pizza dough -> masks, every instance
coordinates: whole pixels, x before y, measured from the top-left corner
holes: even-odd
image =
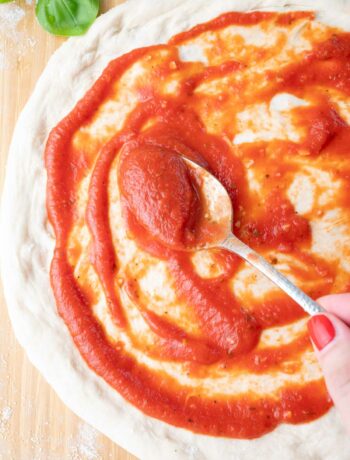
[[[153,2],[151,6],[144,2],[129,2],[101,17],[85,37],[68,41],[52,58],[17,125],[9,159],[3,200],[2,229],[2,272],[11,318],[18,338],[27,351],[30,358],[68,406],[84,419],[122,446],[141,458],[227,458],[255,458],[258,449],[261,458],[292,459],[296,458],[323,459],[333,456],[346,460],[350,442],[339,425],[333,412],[315,422],[304,425],[283,425],[264,437],[251,441],[207,437],[176,428],[145,416],[123,400],[116,392],[89,370],[77,351],[63,322],[57,314],[51,291],[48,274],[54,244],[54,240],[45,209],[45,190],[46,180],[43,162],[43,148],[49,132],[86,92],[112,58],[138,47],[166,41],[174,34],[229,10],[247,10],[261,8],[272,10],[276,4],[264,2],[221,2],[210,5],[202,1]],[[332,13],[320,13],[320,20],[348,29],[350,25],[339,11],[347,7],[349,2],[339,2],[338,11],[332,5]],[[306,9],[304,5],[296,5],[293,9]],[[279,7],[284,10],[284,4],[280,2]]]

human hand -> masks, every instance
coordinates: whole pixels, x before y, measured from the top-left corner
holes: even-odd
[[[322,368],[328,390],[349,434],[350,434],[350,293],[346,294],[329,295],[318,299],[318,303],[327,310],[327,314],[319,314],[311,317],[308,323],[309,332],[318,358]]]

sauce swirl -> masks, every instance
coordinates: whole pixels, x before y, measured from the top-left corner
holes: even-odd
[[[303,322],[305,315],[298,306],[280,292],[270,291],[266,296],[254,294],[259,281],[237,257],[219,249],[206,254],[204,269],[193,254],[177,250],[194,238],[201,203],[196,184],[179,156],[183,154],[206,167],[226,187],[234,208],[233,230],[237,236],[293,275],[312,298],[349,289],[350,277],[347,266],[316,239],[319,232],[329,234],[333,217],[346,238],[350,231],[349,170],[346,148],[350,141],[350,128],[340,100],[350,97],[349,65],[350,35],[328,26],[309,26],[315,21],[311,12],[275,13],[229,13],[172,38],[167,44],[138,49],[114,60],[70,114],[51,132],[44,155],[48,175],[47,210],[56,235],[56,247],[51,267],[51,282],[58,309],[87,365],[145,414],[197,433],[247,439],[261,436],[283,423],[305,423],[326,414],[331,404]],[[233,32],[237,26],[277,37],[265,46],[243,40],[241,34]],[[181,48],[201,45],[207,62],[181,60]],[[294,107],[273,109],[273,97],[287,93],[303,103]],[[309,46],[300,52],[289,47],[289,34],[298,29]],[[314,194],[301,199],[298,179],[308,183]],[[277,136],[272,136],[274,119],[282,119]],[[114,103],[116,118],[110,123],[109,109]],[[272,391],[264,389],[263,378],[273,386]],[[350,255],[341,245],[343,256]]]

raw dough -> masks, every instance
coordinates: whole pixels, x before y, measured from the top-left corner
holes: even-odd
[[[176,428],[146,416],[125,401],[111,388],[88,368],[76,349],[65,325],[57,314],[48,276],[54,243],[54,238],[46,216],[45,199],[46,174],[43,163],[43,152],[48,133],[85,93],[111,59],[137,47],[164,42],[173,35],[230,10],[248,11],[254,9],[274,10],[315,9],[316,5],[312,0],[296,3],[270,1],[220,0],[213,2],[202,0],[131,0],[100,17],[84,37],[68,40],[51,58],[16,126],[8,162],[2,206],[1,239],[1,268],[6,297],[13,326],[18,339],[27,352],[29,357],[66,404],[78,415],[123,447],[142,459],[214,459],[225,458],[249,460],[257,457],[282,460],[324,460],[332,458],[346,460],[350,458],[350,439],[345,434],[333,411],[313,423],[302,425],[282,425],[271,433],[258,439],[249,441],[207,437]],[[329,12],[329,1],[317,1],[318,20],[350,30],[350,2],[346,0],[333,1]]]

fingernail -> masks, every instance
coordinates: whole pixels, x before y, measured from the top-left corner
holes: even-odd
[[[318,350],[321,350],[334,339],[335,335],[335,331],[334,327],[332,323],[327,316],[323,315],[314,315],[308,322],[308,329],[312,340]]]

